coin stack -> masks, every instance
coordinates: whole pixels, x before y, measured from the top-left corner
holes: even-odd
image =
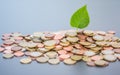
[[[115,35],[115,31],[106,31],[108,32],[102,31],[83,30],[82,31],[70,30],[66,30],[68,31],[52,32],[36,32],[31,35],[24,35],[18,32],[12,33],[3,34],[2,37],[3,42],[0,47],[0,52],[4,53],[3,54],[3,58],[9,59],[15,57],[24,57],[19,61],[23,64],[27,64],[33,62],[31,61],[35,61],[39,63],[44,63],[48,62],[50,64],[58,64],[61,62],[70,65],[74,64],[80,61],[84,61],[89,66],[105,66],[109,65],[110,62],[113,62],[117,60],[120,60],[120,38],[116,37]]]

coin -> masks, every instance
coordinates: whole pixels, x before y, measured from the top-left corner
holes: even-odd
[[[102,50],[101,53],[106,54],[104,55],[110,54],[114,54],[114,51],[112,50]]]
[[[65,35],[67,36],[71,36],[72,37],[77,36],[77,33],[74,31],[68,31],[68,33],[67,31]]]
[[[113,50],[115,53],[119,53],[120,55],[120,49],[114,49]]]
[[[10,59],[8,58],[13,58],[14,56],[14,55],[10,53],[5,53],[7,54],[3,54],[3,58]]]
[[[97,55],[94,56],[93,57],[92,55],[91,60],[95,61],[103,59],[103,56]]]
[[[47,50],[49,49],[44,48],[38,48],[38,52],[39,51],[43,53],[44,53],[50,50]]]
[[[90,30],[84,30],[83,33],[88,36],[93,36],[94,35],[94,31]]]
[[[82,60],[86,62],[91,61],[91,58],[87,56],[83,56]]]
[[[89,42],[78,42],[82,45],[86,45],[84,46],[91,45],[91,43]]]
[[[15,42],[9,40],[5,40],[3,43],[3,44],[7,45],[11,45]]]
[[[99,41],[105,40],[104,39],[104,37],[100,35],[97,35],[93,36],[93,39]]]
[[[41,43],[43,41],[39,38],[32,38],[32,41],[36,43]]]
[[[96,62],[95,60],[95,65],[98,66],[99,66],[103,67],[108,65],[108,63],[106,61],[102,60],[97,60]]]
[[[15,32],[10,35],[16,37],[18,36],[22,36],[23,35],[19,32]]]
[[[0,52],[4,51],[6,49],[1,47],[0,48]]]
[[[53,38],[55,35],[56,34],[50,33],[45,33],[45,37],[48,38]]]
[[[62,46],[66,46],[70,45],[70,42],[60,42],[61,47]]]
[[[89,66],[94,67],[95,65],[96,64],[92,61],[88,61],[85,63]]]
[[[18,51],[22,50],[22,47],[18,46],[15,46],[10,49],[13,51]]]
[[[38,52],[30,52],[30,56],[33,57],[38,57],[42,55],[44,53]]]
[[[116,61],[117,57],[113,55],[104,55],[103,58],[108,61],[111,62],[112,62]]]
[[[56,58],[58,56],[57,52],[51,51],[48,52],[44,54],[50,58]]]
[[[26,45],[28,46],[26,47],[33,48],[37,46],[37,44],[32,42],[30,42]]]
[[[71,65],[76,63],[76,61],[69,58],[67,60],[66,58],[63,62],[68,65]]]
[[[23,47],[27,47],[28,46],[28,42],[25,42],[23,41],[19,43],[19,46]]]
[[[43,57],[41,57],[36,58],[36,61],[40,63],[44,63],[48,61],[50,59],[47,57],[42,56]]]
[[[28,64],[32,62],[32,59],[28,57],[26,58],[19,59],[21,60],[19,61],[23,64]]]
[[[85,51],[84,55],[87,56],[91,56],[95,55],[95,52],[91,51]]]
[[[12,54],[14,52],[9,49],[8,50],[4,50],[3,53],[10,54]]]
[[[55,40],[58,39],[58,40],[64,38],[65,36],[65,34],[59,33],[60,34],[55,34],[54,38]]]
[[[64,60],[71,57],[70,56],[69,54],[62,54],[60,55],[59,56],[60,61],[61,60]]]
[[[82,56],[78,55],[73,55],[72,54],[71,59],[77,61],[82,59]]]
[[[40,43],[36,45],[38,46],[36,47],[43,48],[44,46],[44,44]]]
[[[67,51],[65,50],[60,50],[59,49],[58,54],[67,54]]]
[[[47,40],[49,41],[45,41],[44,44],[46,46],[53,46],[57,43],[56,42],[55,40]]]
[[[20,57],[24,56],[24,52],[20,51],[16,51],[14,54],[15,56]]]
[[[59,59],[50,59],[49,58],[48,63],[55,65],[55,64],[59,64],[60,63]]]
[[[54,49],[55,50],[61,50],[63,47],[60,45],[56,45]]]
[[[78,40],[78,37],[67,37],[66,39],[70,42],[78,42],[79,38]]]
[[[72,51],[73,47],[71,46],[67,46],[62,48],[67,51]]]

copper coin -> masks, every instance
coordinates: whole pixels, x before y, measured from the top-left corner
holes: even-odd
[[[5,40],[9,40],[11,38],[9,37],[3,37],[0,39]]]
[[[12,47],[11,50],[14,51],[18,51],[22,50],[22,47],[18,46],[14,46],[16,47]]]
[[[59,49],[58,54],[66,54],[68,52],[64,50],[60,50]]]
[[[68,54],[61,54],[60,56],[59,54],[59,59],[62,60],[69,58],[71,56]]]
[[[103,59],[103,57],[99,55],[94,55],[96,56],[92,56],[91,59],[91,60],[95,61]]]
[[[68,51],[72,51],[73,47],[71,46],[66,46],[68,47],[63,47],[64,50]]]
[[[105,50],[112,50],[114,48],[110,46],[106,46],[102,48]]]
[[[11,45],[15,42],[8,40],[6,40],[6,42],[5,40],[3,44],[7,45]]]
[[[40,43],[36,45],[38,46],[36,47],[43,48],[44,46],[44,44]]]
[[[113,50],[115,53],[119,53],[120,55],[120,49],[114,49]]]
[[[89,61],[85,63],[88,64],[86,65],[93,67],[95,66],[95,63],[93,61]]]
[[[55,35],[56,34],[50,33],[45,33],[45,37],[48,38],[53,38]]]
[[[1,35],[4,37],[10,37],[11,35],[11,33],[7,33],[5,34]]]
[[[15,40],[23,40],[23,37],[17,36],[19,37],[14,37]]]
[[[54,39],[56,40],[57,39],[61,39],[66,35],[61,33],[59,34],[55,34]]]
[[[8,54],[12,53],[11,54],[14,52],[10,50],[4,50],[3,53]]]
[[[62,46],[60,45],[56,45],[54,49],[55,50],[61,50],[62,48]]]
[[[6,48],[0,47],[0,52],[3,52],[5,49]]]
[[[117,32],[110,30],[112,31],[108,31],[109,34],[115,34]]]
[[[15,56],[20,57],[24,56],[24,52],[20,51],[16,51],[14,54]]]
[[[82,34],[78,34],[78,38],[80,38],[80,40],[84,40],[88,37],[87,36]]]

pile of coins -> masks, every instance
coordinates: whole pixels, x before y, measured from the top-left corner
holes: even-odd
[[[0,52],[4,53],[3,54],[3,58],[10,59],[8,58],[19,57],[24,57],[19,61],[23,64],[27,64],[33,62],[31,61],[35,61],[39,63],[45,63],[47,62],[51,64],[58,64],[61,62],[70,65],[74,64],[80,61],[82,61],[86,62],[87,65],[92,66],[105,66],[109,65],[110,62],[113,62],[117,60],[120,60],[120,38],[116,37],[114,31],[106,31],[108,32],[101,31],[83,30],[79,31],[73,30],[67,30],[69,31],[51,32],[36,32],[31,35],[24,35],[18,32],[15,33],[3,34],[2,37],[3,42],[0,46]]]

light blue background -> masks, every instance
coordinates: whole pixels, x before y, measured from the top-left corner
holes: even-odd
[[[40,31],[58,31],[62,30],[71,29],[69,22],[71,15],[78,9],[82,6],[86,4],[87,4],[88,10],[90,17],[90,21],[91,19],[89,26],[85,29],[96,30],[103,30],[105,31],[110,30],[114,30],[117,32],[117,36],[120,36],[120,0],[0,0],[0,35],[2,35],[4,33],[16,32],[20,32],[26,34],[32,34],[33,32]],[[40,64],[33,62],[32,64],[26,65],[21,65],[19,62],[19,58],[15,58],[10,60],[6,60],[2,58],[2,54],[0,54],[0,75],[116,75],[120,74],[120,62],[111,63],[108,67],[100,68],[94,67],[90,67],[86,66],[84,62],[80,62],[75,65],[69,66],[65,65],[62,63],[58,65]]]

